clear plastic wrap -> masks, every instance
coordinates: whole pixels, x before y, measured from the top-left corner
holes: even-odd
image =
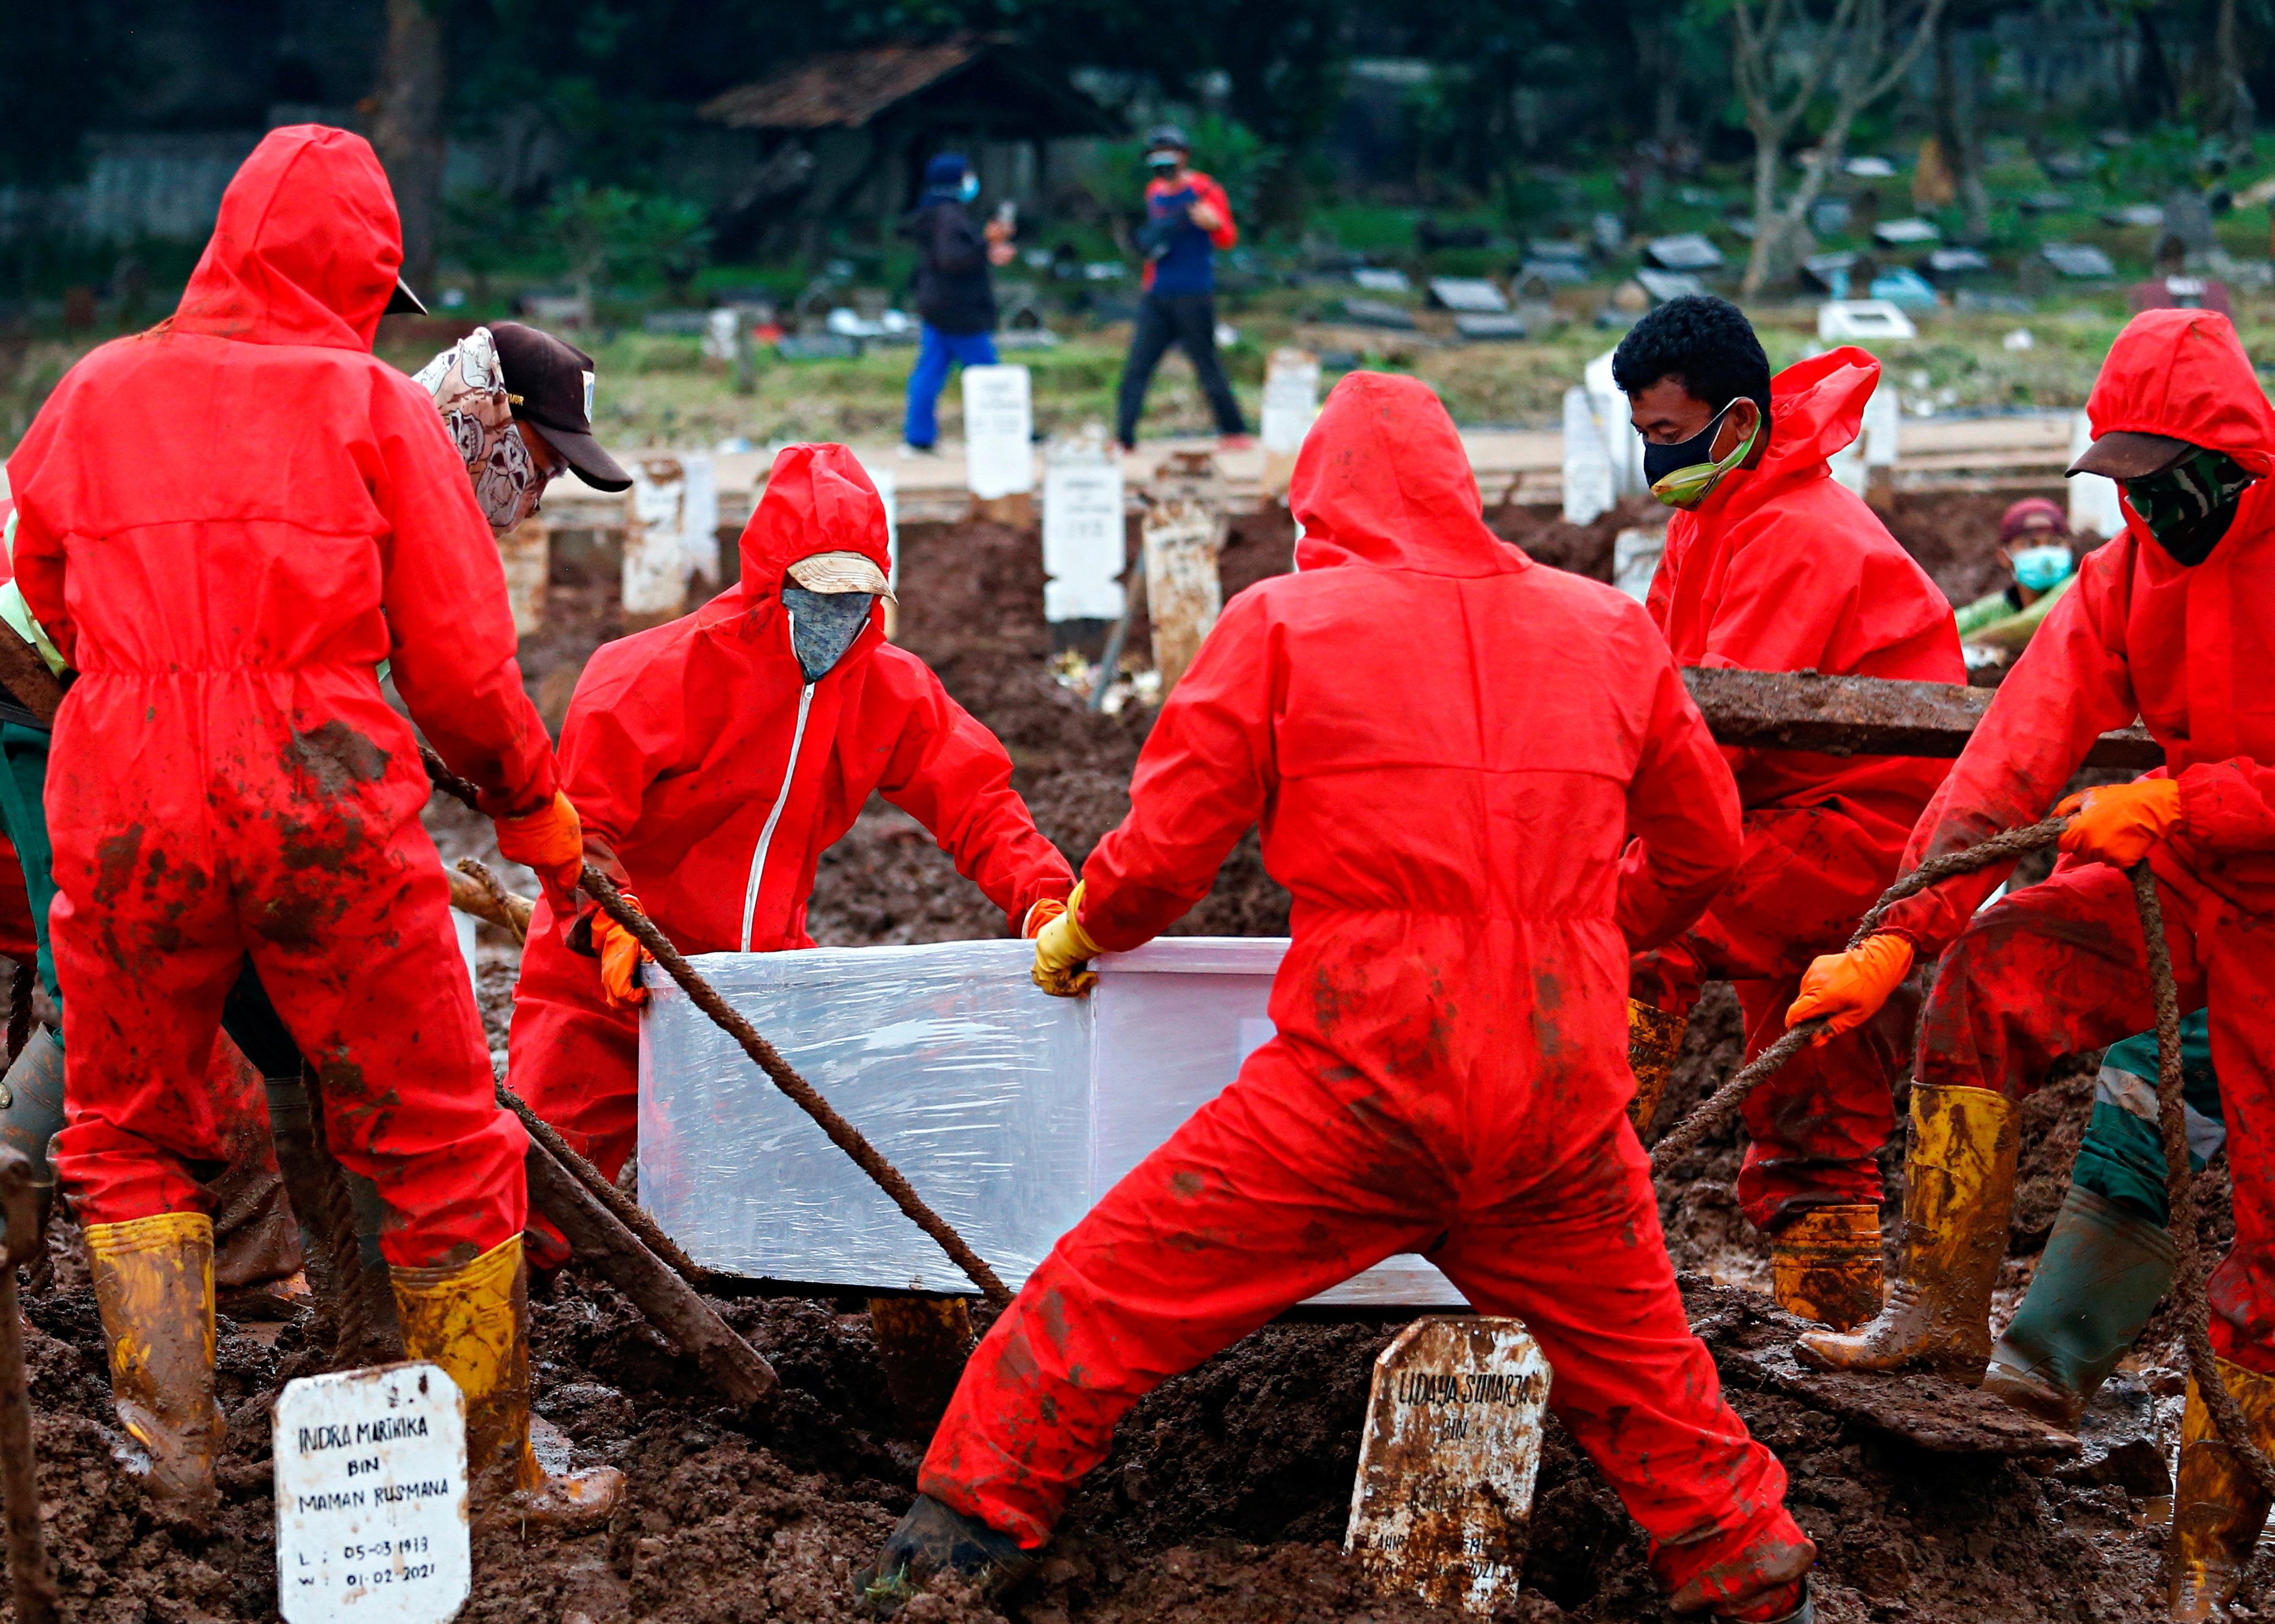
[[[698,957],[694,967],[896,1166],[1014,1289],[1100,1195],[1233,1078],[1243,1058],[1273,1034],[1266,1009],[1285,940],[1183,937],[1100,960],[1100,985],[1085,1000],[1052,999],[1031,985],[1032,946],[1006,940]],[[673,985],[655,987],[641,1027],[639,1198],[697,1263],[722,1273],[845,1289],[971,1290],[954,1265]],[[1459,1305],[1460,1295],[1419,1257],[1394,1258],[1315,1302],[1418,1308]]]

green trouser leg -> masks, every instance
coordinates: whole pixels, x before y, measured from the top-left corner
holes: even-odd
[[[57,890],[51,873],[52,854],[42,798],[50,737],[47,732],[12,722],[0,723],[0,820],[18,853],[23,871],[38,948],[36,974],[59,1010],[61,1001],[49,933],[49,911]]]
[[[2090,1122],[2073,1171],[2073,1182],[2024,1300],[1994,1350],[1984,1389],[2043,1419],[2073,1428],[2089,1400],[2130,1348],[2172,1285],[2176,1254],[2166,1228],[2165,1159],[2156,1115],[2154,1034],[2143,1034],[2112,1046],[2105,1059]],[[2199,1170],[2225,1137],[2218,1083],[2210,1058],[2207,1016],[2199,1010],[2181,1021],[2183,1093],[2191,1167]]]

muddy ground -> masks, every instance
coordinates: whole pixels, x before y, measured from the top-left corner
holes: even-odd
[[[886,1394],[861,1302],[722,1297],[722,1308],[781,1371],[780,1395],[750,1414],[726,1409],[608,1288],[571,1271],[534,1290],[536,1404],[584,1460],[623,1466],[631,1492],[608,1530],[574,1539],[503,1530],[478,1539],[472,1619],[711,1623],[846,1619],[850,1577],[910,1500],[921,1444],[903,1434]],[[1124,1423],[1112,1456],[1085,1484],[1039,1577],[996,1611],[953,1592],[920,1598],[907,1618],[1049,1624],[1244,1624],[1296,1620],[1402,1624],[1441,1615],[1372,1594],[1338,1553],[1372,1361],[1395,1323],[1287,1323],[1269,1327],[1153,1395]],[[2088,1454],[2059,1467],[1926,1453],[1734,1374],[1730,1400],[1791,1473],[1794,1513],[1820,1544],[1819,1615],[1827,1620],[2148,1620],[2161,1538],[2162,1455],[2180,1386],[2162,1328],[2095,1409]],[[152,1528],[131,1479],[117,1467],[99,1331],[72,1230],[55,1234],[56,1285],[28,1302],[43,1506],[72,1619],[190,1624],[276,1615],[268,1409],[281,1382],[325,1366],[309,1324],[223,1326],[220,1370],[231,1424],[224,1516],[212,1538],[179,1538]],[[1040,827],[1077,863],[1122,814],[1145,715],[1092,716],[1048,676],[1038,553],[1032,535],[973,523],[905,529],[901,636],[1006,743]],[[1664,1616],[1644,1567],[1645,1545],[1601,1479],[1551,1423],[1518,1620],[1654,1621]],[[906,815],[880,804],[824,860],[810,918],[820,940],[848,945],[1000,934],[1004,925]],[[1759,1294],[1767,1256],[1726,1195],[1742,1150],[1735,1129],[1690,1156],[1662,1182],[1662,1212],[1694,1320],[1726,1359],[1791,1336]],[[2094,1056],[2073,1061],[2026,1111],[2022,1190],[2001,1301],[2012,1306],[2059,1204],[2086,1109]],[[1891,523],[1955,598],[1985,591],[1999,499],[1935,496],[1901,502]],[[551,628],[527,648],[533,688],[556,717],[584,656],[617,629],[606,584],[565,570]],[[1251,836],[1181,931],[1217,933],[1283,932],[1288,899],[1265,875]],[[1710,988],[1659,1120],[1668,1125],[1727,1075],[1740,1054],[1735,999]],[[1509,510],[1493,522],[1548,563],[1606,577],[1620,514],[1583,530]],[[1286,566],[1291,533],[1284,515],[1242,520],[1223,558],[1228,593]],[[494,1048],[503,1051],[515,955],[486,940],[481,983]],[[434,818],[446,854],[495,855],[486,827],[445,806]],[[2208,1180],[2206,1240],[2227,1242],[2223,1162]],[[1892,1238],[1901,1158],[1890,1150]]]

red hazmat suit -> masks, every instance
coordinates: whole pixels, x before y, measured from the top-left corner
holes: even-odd
[[[1607,587],[1538,566],[1485,529],[1461,442],[1436,398],[1418,381],[1358,373],[1338,384],[1303,449],[1294,480],[1298,573],[1266,580],[1232,601],[1160,714],[1137,766],[1130,813],[1088,859],[1080,923],[1103,948],[1123,950],[1153,937],[1204,895],[1236,837],[1260,822],[1267,870],[1293,893],[1293,939],[1269,1004],[1277,1035],[1246,1059],[1238,1076],[1064,1236],[975,1353],[919,1474],[922,1491],[1033,1547],[1046,1539],[1074,1482],[1104,1455],[1116,1420],[1143,1394],[1308,1296],[1399,1251],[1425,1252],[1483,1312],[1521,1316],[1554,1366],[1552,1406],[1651,1536],[1663,1579],[1710,1589],[1769,1548],[1804,1560],[1808,1547],[1782,1507],[1783,1470],[1720,1400],[1716,1371],[1680,1306],[1642,1152],[1623,1115],[1631,1091],[1622,999],[1628,954],[1682,929],[1725,880],[1738,856],[1737,809],[1728,774],[1644,611]],[[1622,830],[1642,842],[1622,869]]]
[[[15,568],[27,604],[80,674],[58,714],[47,791],[57,887],[50,928],[67,1016],[67,1116],[57,1167],[86,1222],[116,1223],[200,1205],[185,1165],[227,1134],[205,1074],[223,999],[248,954],[298,1047],[321,1073],[331,1144],[347,1167],[374,1179],[388,1206],[382,1248],[395,1264],[434,1267],[485,1251],[522,1228],[524,1129],[495,1106],[487,1050],[448,910],[448,884],[419,817],[429,792],[411,727],[382,698],[374,668],[386,659],[412,717],[497,813],[544,804],[556,788],[547,737],[520,682],[498,553],[429,396],[369,352],[402,256],[391,193],[367,143],[341,131],[304,126],[271,132],[230,184],[212,239],[170,322],[95,350],[60,381],[9,465],[19,515]]]
[[[2237,1240],[2211,1280],[2211,1341],[2224,1358],[2275,1375],[2275,961],[2268,939],[2275,930],[2275,417],[2227,319],[2208,311],[2170,309],[2137,315],[2117,338],[2088,403],[2093,433],[2146,432],[2222,450],[2263,478],[2245,491],[2233,525],[2203,563],[2184,568],[2163,552],[2128,509],[2126,532],[2083,560],[2076,585],[2055,606],[2007,680],[1906,848],[1905,867],[2044,816],[2101,731],[2142,719],[2166,752],[2165,774],[2179,780],[2181,812],[2171,835],[2150,849],[2183,1012],[2208,1007],[2212,1054],[2227,1113]],[[1997,1089],[2017,1099],[2036,1089],[2054,1057],[2093,1050],[2153,1023],[2145,948],[2129,882],[2118,869],[2064,857],[2050,879],[1974,912],[2012,866],[1947,880],[1893,909],[1884,927],[1908,937],[1923,956],[1944,953],[1921,1029],[1920,1082]]]
[[[1647,605],[1681,665],[1961,683],[1966,676],[1950,603],[1862,500],[1831,478],[1825,458],[1854,442],[1880,367],[1864,351],[1845,346],[1786,369],[1772,381],[1769,443],[1758,463],[1727,478],[1697,510],[1674,514]],[[1745,855],[1738,876],[1689,932],[1636,963],[1633,996],[1674,1013],[1688,1013],[1703,979],[1733,981],[1745,1015],[1749,1060],[1776,1039],[1810,959],[1845,946],[1858,919],[1894,880],[1903,841],[1949,764],[1929,759],[1726,748],[1744,811]],[[1750,1142],[1736,1190],[1742,1210],[1757,1227],[1772,1229],[1812,1206],[1881,1202],[1877,1152],[1892,1128],[1891,1087],[1909,1042],[1906,1023],[1876,1023],[1803,1053],[1747,1099],[1743,1114]]]
[[[994,736],[953,700],[918,658],[883,641],[881,601],[852,646],[816,684],[805,683],[779,594],[789,566],[815,553],[854,550],[887,567],[885,510],[857,458],[843,445],[800,445],[779,453],[761,501],[742,535],[740,582],[690,616],[600,648],[578,682],[561,737],[562,772],[596,863],[614,867],[652,918],[684,953],[811,948],[805,918],[819,859],[876,793],[915,816],[1017,928],[1034,901],[1067,895],[1073,874],[1010,787],[1011,760]],[[608,1007],[595,959],[573,951],[546,901],[533,918],[510,1031],[510,1071],[526,1102],[613,1177],[636,1140],[638,1011]]]

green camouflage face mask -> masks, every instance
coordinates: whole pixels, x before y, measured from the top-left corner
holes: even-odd
[[[2120,482],[2128,502],[2158,544],[2181,564],[2190,567],[2203,562],[2231,525],[2242,493],[2258,478],[2224,452],[2197,448],[2173,465],[2156,473]]]

